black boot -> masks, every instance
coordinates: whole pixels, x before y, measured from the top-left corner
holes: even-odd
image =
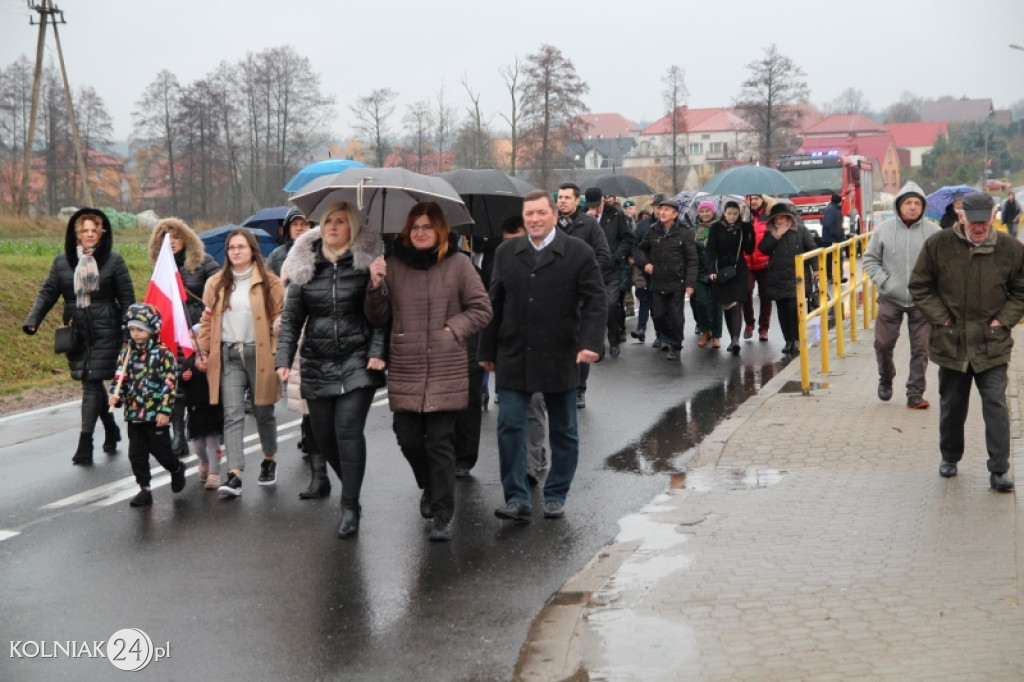
[[[338,532],[338,537],[342,539],[351,537],[357,534],[359,529],[360,509],[359,504],[351,505],[346,504],[342,509],[342,517]]]
[[[93,462],[93,434],[89,433],[80,433],[80,436],[77,449],[73,456],[72,461],[74,465],[91,465]]]
[[[299,498],[306,500],[329,496],[331,491],[331,484],[327,472],[325,459],[321,453],[310,453],[309,460],[312,473],[311,481],[307,490],[299,493]]]
[[[101,420],[103,424],[105,433],[105,438],[102,446],[102,450],[107,453],[115,453],[117,450],[117,444],[121,439],[121,433],[112,414],[104,411],[101,415]]]
[[[176,457],[183,458],[189,456],[189,449],[185,434],[185,420],[184,415],[172,414],[171,422],[172,430],[172,442],[171,446],[172,452]]]
[[[300,426],[300,439],[296,447],[303,453],[303,459],[309,459],[310,455],[319,450],[314,439],[309,415],[303,415]]]

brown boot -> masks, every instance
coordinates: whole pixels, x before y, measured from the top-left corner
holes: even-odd
[[[710,339],[710,332],[703,332],[698,342],[698,347],[705,347]]]

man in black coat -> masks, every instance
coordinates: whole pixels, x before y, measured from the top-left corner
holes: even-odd
[[[656,209],[659,221],[647,231],[637,250],[637,261],[643,271],[651,277],[653,297],[653,317],[668,348],[667,360],[679,360],[685,322],[685,296],[693,294],[697,276],[697,253],[693,231],[678,223],[678,205],[671,199],[663,199],[657,205]]]
[[[609,311],[607,323],[607,330],[610,356],[614,358],[619,356],[624,324],[623,293],[622,285],[624,268],[633,246],[633,234],[626,216],[610,202],[606,202],[601,189],[595,187],[587,188],[585,195],[588,211],[595,209],[599,225],[606,239],[610,253],[610,261],[602,271],[609,299]]]
[[[579,446],[575,401],[579,366],[598,361],[603,349],[603,335],[607,311],[606,294],[593,250],[586,244],[555,229],[558,214],[549,194],[540,189],[525,196],[523,212],[527,235],[505,241],[496,251],[490,290],[494,318],[481,334],[479,353],[481,367],[495,373],[495,386],[501,390],[497,431],[501,477],[506,505],[494,511],[499,518],[527,521],[531,514],[531,495],[526,476],[527,414],[533,392],[543,392],[548,413],[551,468],[544,484],[544,517],[558,518],[564,515],[563,506],[577,466]]]

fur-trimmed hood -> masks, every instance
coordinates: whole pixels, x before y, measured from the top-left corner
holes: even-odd
[[[282,280],[289,284],[293,283],[301,286],[309,282],[315,274],[317,262],[323,258],[321,251],[322,238],[320,228],[318,227],[305,232],[296,240],[282,266],[281,275]],[[363,227],[349,247],[353,257],[353,268],[357,270],[368,270],[370,264],[381,252],[381,234],[374,230]]]
[[[194,231],[181,219],[174,217],[162,219],[154,226],[149,243],[149,256],[152,264],[156,264],[165,234],[170,233],[172,237],[179,238],[184,241],[184,261],[181,266],[183,270],[191,272],[198,270],[202,265],[205,253],[205,248],[202,241]]]
[[[78,253],[78,240],[75,225],[78,219],[84,214],[95,215],[101,219],[103,231],[93,255],[100,268],[107,260],[112,250],[113,238],[113,231],[109,219],[104,212],[96,208],[82,208],[74,213],[69,219],[65,236],[65,255],[72,268],[76,268],[79,260]]]

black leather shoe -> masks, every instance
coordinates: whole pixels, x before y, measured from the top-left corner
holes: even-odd
[[[670,347],[666,356],[666,360],[672,361],[676,361],[680,358],[680,354],[678,350]]]
[[[526,506],[516,503],[508,503],[506,506],[499,508],[494,511],[495,516],[500,519],[505,519],[523,522],[529,521],[531,517],[531,510]]]
[[[939,471],[940,476],[946,478],[955,477],[957,474],[957,463],[944,461],[940,464]]]
[[[429,488],[423,490],[419,505],[421,516],[425,519],[429,519],[434,517],[434,514],[431,503],[431,494]]]
[[[645,343],[645,333],[637,331],[631,331],[630,334],[631,337],[637,340],[641,343]]]
[[[1007,471],[1001,474],[993,473],[990,474],[990,485],[993,490],[1000,492],[1009,492],[1014,490],[1014,482]]]
[[[893,392],[891,381],[890,383],[879,382],[877,390],[878,398],[883,401],[888,401],[892,398]]]
[[[613,359],[619,357],[620,353],[620,345],[612,345],[610,348],[610,355]]]
[[[728,347],[728,351],[734,355],[739,355],[740,351],[740,345],[737,343],[733,343]]]
[[[581,390],[577,390],[576,406],[578,409],[582,409],[586,407],[585,392]]]
[[[450,541],[452,537],[452,523],[451,519],[445,519],[440,516],[436,516],[432,522],[432,528],[429,537],[429,541]]]
[[[342,539],[351,537],[357,534],[359,529],[360,510],[355,507],[343,507],[341,521],[338,532],[338,537]]]

